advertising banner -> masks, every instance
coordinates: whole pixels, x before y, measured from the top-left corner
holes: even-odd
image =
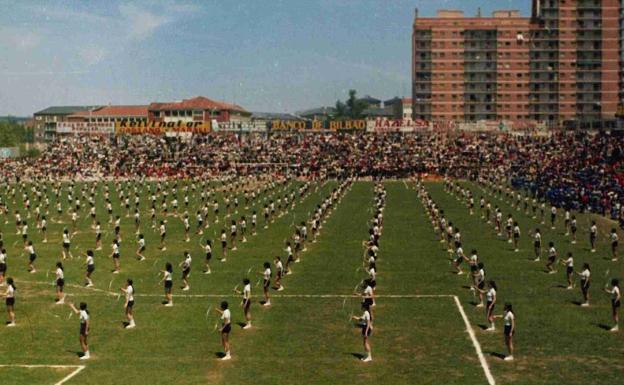
[[[163,135],[167,133],[207,133],[211,132],[211,122],[195,121],[192,122],[179,120],[179,121],[158,122],[154,121],[133,121],[123,120],[115,123],[115,134],[148,134]]]

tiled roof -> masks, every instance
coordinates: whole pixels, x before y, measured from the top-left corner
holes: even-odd
[[[233,104],[213,100],[201,96],[183,100],[179,102],[161,103],[152,103],[148,106],[148,110],[152,111],[169,110],[221,110],[236,111],[245,113],[249,113],[240,106]]]
[[[113,116],[113,117],[117,116],[122,117],[126,116],[137,117],[147,117],[148,106],[144,105],[116,105],[114,106],[107,106],[99,108],[94,110],[88,111],[80,111],[75,113],[70,116],[73,117],[99,117],[104,116],[109,117]]]
[[[77,112],[82,111],[87,111],[91,109],[99,108],[99,106],[52,106],[42,110],[34,113],[34,115],[70,115]]]

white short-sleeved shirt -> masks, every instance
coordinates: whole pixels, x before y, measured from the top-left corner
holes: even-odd
[[[80,310],[79,313],[79,319],[81,324],[85,324],[90,318],[90,317],[86,310]]]
[[[205,253],[210,253],[212,252],[211,245],[206,244],[204,247]]]
[[[620,298],[620,290],[618,286],[614,286],[612,289],[611,293],[612,295],[612,299],[614,300],[618,299],[619,296]]]
[[[243,289],[243,298],[245,299],[249,299],[251,295],[251,286],[250,284],[246,284]]]
[[[363,292],[364,296],[368,297],[372,297],[373,295],[373,290],[371,286],[366,286],[366,287]]]
[[[128,286],[126,289],[126,297],[127,301],[134,301],[134,296],[133,298],[134,293],[134,289],[133,286],[129,285]]]
[[[56,269],[56,279],[64,279],[64,274],[63,269],[61,269],[60,267]]]
[[[367,310],[365,310],[361,318],[362,318],[362,322],[363,321],[367,324],[369,324],[371,321],[371,316],[369,311]]]
[[[584,280],[588,280],[590,278],[591,274],[590,270],[586,269],[584,269],[581,273],[581,279]]]
[[[221,317],[222,320],[224,324],[229,324],[231,320],[231,313],[229,309],[225,309],[222,314]]]
[[[63,234],[63,243],[70,243],[70,239],[68,234],[64,233]]]
[[[6,298],[14,298],[15,294],[15,290],[13,286],[12,285],[8,285],[6,291],[5,296],[6,294]]]
[[[165,281],[172,281],[172,276],[171,272],[167,271],[164,272],[164,277]]]
[[[509,311],[507,311],[504,315],[503,319],[505,327],[506,326],[511,326],[513,321],[515,318],[515,316],[513,312]]]
[[[92,265],[94,264],[94,260],[93,256],[88,255],[86,259],[87,266],[88,265]]]
[[[270,280],[271,276],[271,270],[270,268],[266,268],[264,271],[263,276],[265,280]]]
[[[486,295],[486,299],[488,302],[492,302],[494,299],[496,295],[496,290],[493,288],[491,288],[487,291]]]

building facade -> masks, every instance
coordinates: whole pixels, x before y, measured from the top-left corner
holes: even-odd
[[[174,122],[178,121],[189,122],[210,122],[214,120],[218,122],[230,122],[249,121],[252,114],[238,105],[212,100],[202,96],[175,102],[161,103],[151,103],[148,107],[148,120],[156,122]]]
[[[75,113],[83,111],[87,111],[100,107],[94,106],[53,106],[34,113],[33,115],[35,135],[38,140],[48,140],[54,137],[57,131],[57,126],[59,123],[66,122],[69,116]]]
[[[494,11],[491,17],[465,17],[462,11],[441,10],[436,17],[420,18],[416,12],[413,27],[412,71],[413,81],[413,118],[439,122],[454,122],[504,121],[520,127],[541,123],[551,127],[606,128],[613,127],[619,102],[622,50],[620,28],[622,0],[533,0],[531,17],[522,17],[517,10]]]

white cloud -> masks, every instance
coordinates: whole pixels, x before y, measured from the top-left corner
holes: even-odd
[[[143,40],[151,36],[157,29],[171,21],[168,17],[154,13],[149,10],[144,8],[140,8],[134,4],[123,4],[119,6],[119,10],[122,16],[125,20],[125,24],[129,27],[129,37],[138,40]]]
[[[6,27],[0,27],[0,44],[26,51],[36,48],[42,42],[42,36],[36,32],[20,28]]]
[[[87,65],[94,65],[102,61],[106,57],[107,53],[106,49],[102,47],[95,45],[89,45],[79,49],[79,55]]]

